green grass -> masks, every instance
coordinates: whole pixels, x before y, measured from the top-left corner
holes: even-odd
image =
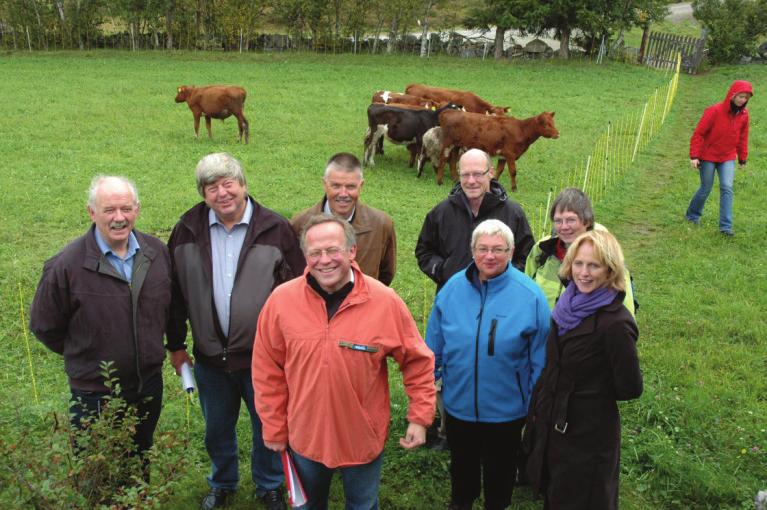
[[[0,94],[6,106],[0,120],[0,153],[5,157],[0,179],[0,304],[0,437],[11,438],[28,429],[45,429],[51,412],[66,410],[68,391],[61,359],[30,338],[33,368],[41,402],[34,400],[21,316],[31,300],[44,261],[88,227],[84,192],[95,173],[121,173],[137,181],[143,207],[137,227],[165,238],[181,213],[198,201],[192,169],[203,154],[228,150],[244,163],[251,193],[265,205],[287,216],[316,202],[321,197],[320,176],[327,157],[344,149],[361,155],[366,107],[375,89],[401,90],[412,81],[472,90],[496,104],[509,105],[514,116],[525,117],[553,109],[561,139],[537,141],[519,161],[518,192],[514,195],[532,218],[542,212],[549,190],[558,187],[583,161],[608,122],[641,109],[653,89],[667,82],[669,76],[637,66],[559,62],[506,64],[487,61],[396,57],[281,55],[79,53],[6,54],[0,61]],[[623,509],[746,508],[757,489],[767,486],[766,378],[764,233],[767,221],[760,206],[765,192],[764,120],[767,108],[758,93],[752,104],[751,155],[747,169],[736,176],[735,239],[720,238],[716,226],[717,192],[712,193],[701,228],[691,228],[681,218],[697,181],[687,162],[688,137],[704,106],[720,99],[732,78],[766,82],[765,66],[718,69],[700,77],[683,76],[674,108],[657,138],[640,155],[631,170],[596,206],[597,218],[621,239],[636,283],[639,302],[640,352],[647,387],[642,399],[622,406],[624,438],[621,493]],[[433,286],[417,269],[412,251],[425,213],[447,194],[449,186],[438,187],[430,170],[417,180],[404,148],[387,145],[387,151],[366,174],[362,200],[392,214],[399,240],[398,271],[393,286],[406,301],[420,326],[433,294]],[[393,424],[386,452],[381,494],[382,508],[437,508],[446,506],[449,495],[448,455],[429,451],[403,452],[395,442],[404,429],[405,399],[393,369]],[[236,144],[236,122],[213,123],[214,140],[193,138],[191,112],[172,101],[178,84],[238,83],[249,91],[245,111],[250,122],[251,144]],[[192,468],[167,507],[182,509],[196,506],[206,490],[207,458],[202,445],[203,424],[197,404],[189,408]],[[166,366],[166,398],[160,430],[187,430],[186,402],[175,374]],[[240,420],[242,489],[233,508],[252,508],[252,486],[248,479],[248,421]],[[524,487],[514,493],[520,509],[541,508]],[[13,507],[13,488],[0,488],[0,500]],[[343,499],[336,485],[333,494],[334,509]]]

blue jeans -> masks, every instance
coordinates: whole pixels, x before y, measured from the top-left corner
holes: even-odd
[[[378,510],[378,493],[380,480],[383,452],[374,460],[366,464],[339,468],[343,483],[345,499],[345,510]],[[291,452],[301,482],[308,500],[307,504],[299,508],[303,510],[328,510],[328,498],[332,475],[336,469],[329,468],[323,464],[303,457],[295,452]]]
[[[252,386],[251,373],[249,369],[233,372],[227,372],[198,361],[194,365],[195,373],[203,416],[205,420],[205,445],[212,464],[211,474],[207,477],[210,487],[231,490],[237,489],[239,479],[238,452],[236,426],[240,411],[241,400],[245,403],[251,419],[252,433],[251,467],[252,477],[257,486],[256,493],[260,497],[268,490],[277,489],[282,483],[284,478],[279,455],[264,446],[262,435],[262,426],[254,405],[254,392]]]
[[[704,206],[713,186],[714,176],[715,171],[719,174],[720,204],[719,229],[724,232],[732,232],[733,214],[733,187],[735,168],[735,161],[731,160],[720,163],[705,161],[700,161],[699,171],[701,183],[700,187],[692,198],[685,217],[692,222],[698,223],[703,213]]]

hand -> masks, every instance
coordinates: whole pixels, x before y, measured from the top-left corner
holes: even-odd
[[[185,349],[181,349],[177,351],[170,352],[170,361],[175,370],[177,375],[180,375],[181,366],[186,362],[191,366],[193,366],[193,362]]]
[[[699,169],[700,161],[700,160],[696,158],[697,159],[691,159],[690,162],[691,166],[695,169]]]
[[[285,451],[287,447],[287,443],[285,442],[278,442],[268,441],[264,440],[264,443],[265,447],[276,452],[281,452]]]
[[[401,446],[406,449],[412,449],[424,444],[426,440],[426,427],[415,423],[409,423],[405,436],[399,440]]]

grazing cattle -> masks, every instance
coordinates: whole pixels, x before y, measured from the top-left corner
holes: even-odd
[[[239,138],[241,142],[244,134],[246,145],[249,140],[249,126],[243,111],[247,93],[243,88],[235,86],[210,86],[204,87],[180,86],[177,91],[177,95],[175,99],[177,103],[186,102],[193,113],[195,136],[199,137],[199,129],[200,117],[204,114],[209,138],[212,138],[211,125],[211,118],[223,120],[233,115],[238,119]]]
[[[450,102],[462,105],[465,111],[475,113],[498,115],[505,115],[508,111],[510,107],[504,107],[494,106],[481,98],[472,92],[436,87],[420,84],[411,84],[406,87],[406,93],[410,95],[429,99],[441,103]]]
[[[431,162],[433,168],[436,172],[442,146],[442,131],[441,127],[437,126],[428,130],[422,137],[422,146],[418,161],[418,177],[421,177],[426,162]],[[459,156],[465,152],[465,148],[459,149]]]
[[[364,163],[369,166],[374,166],[374,149],[379,139],[385,135],[392,142],[396,144],[406,144],[410,154],[410,167],[414,166],[416,155],[420,152],[423,134],[429,129],[439,124],[439,114],[447,109],[456,109],[461,107],[455,104],[449,103],[436,110],[415,107],[393,106],[375,103],[368,106],[368,130],[364,142]]]
[[[458,179],[455,167],[459,149],[463,147],[482,149],[492,156],[499,155],[495,178],[499,179],[504,167],[504,163],[508,163],[512,187],[512,191],[516,191],[516,161],[538,137],[558,138],[559,134],[554,124],[554,112],[544,112],[536,116],[521,120],[514,118],[494,116],[456,111],[445,111],[440,114],[440,125],[442,129],[442,143],[437,171],[437,182],[442,185],[444,165],[447,157],[446,150],[449,149],[451,176],[454,181]]]
[[[442,104],[432,100],[415,96],[408,94],[386,91],[378,91],[372,96],[371,103],[378,103],[398,105],[407,105],[424,107],[429,108],[436,108],[442,105]]]

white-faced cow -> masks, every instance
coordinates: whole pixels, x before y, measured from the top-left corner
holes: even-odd
[[[211,118],[223,120],[233,115],[238,119],[239,138],[241,142],[244,135],[246,144],[249,140],[249,126],[243,111],[247,93],[243,88],[235,86],[209,86],[205,87],[181,86],[177,90],[177,95],[175,99],[177,103],[186,102],[193,113],[195,136],[199,136],[200,116],[205,115],[206,127],[210,138],[212,138],[211,125]]]
[[[540,136],[557,139],[560,135],[554,124],[554,112],[544,112],[536,116],[521,120],[514,118],[454,111],[445,111],[440,114],[440,125],[442,129],[442,145],[440,149],[440,158],[437,168],[437,182],[442,185],[444,166],[449,152],[451,177],[457,181],[456,162],[460,148],[480,148],[492,156],[499,156],[495,177],[498,180],[503,172],[504,164],[508,162],[512,191],[516,191],[516,161]]]
[[[495,106],[481,98],[472,92],[431,86],[420,84],[411,84],[406,87],[406,93],[410,95],[433,100],[441,104],[446,102],[450,102],[462,105],[465,111],[474,113],[478,113],[494,115],[505,115],[508,111],[510,107],[505,107]]]
[[[459,105],[449,103],[436,110],[416,107],[407,107],[403,105],[394,106],[377,103],[369,105],[367,112],[368,118],[368,130],[364,142],[364,163],[368,166],[375,166],[374,156],[375,148],[379,139],[385,135],[393,144],[406,144],[410,154],[409,165],[413,168],[416,156],[420,152],[423,134],[429,129],[439,124],[439,114],[448,109],[458,109]]]

